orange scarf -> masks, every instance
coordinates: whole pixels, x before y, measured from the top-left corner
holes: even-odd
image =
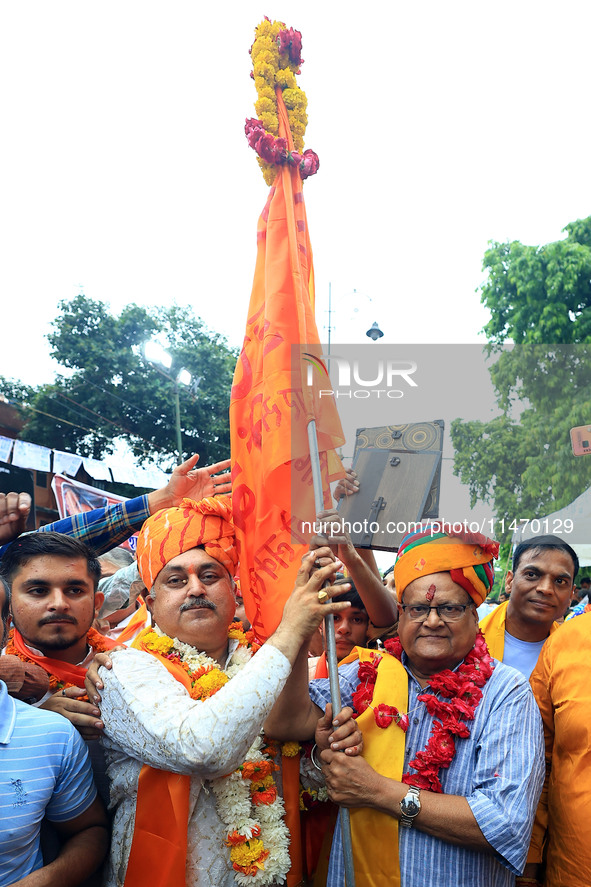
[[[180,887],[185,884],[189,808],[190,776],[160,770],[144,765],[139,775],[134,831],[125,879],[125,887],[144,887],[147,883],[152,887]],[[157,652],[148,648],[139,636],[132,644],[133,648],[146,652],[158,659],[175,679],[190,693],[191,681],[186,671]]]
[[[114,643],[123,644],[132,640],[136,634],[148,624],[148,613],[146,605],[140,597],[138,600],[142,600],[141,606],[135,611],[127,626],[121,632],[116,639]]]
[[[15,628],[11,630],[5,653],[18,656],[21,660],[35,663],[48,673],[50,677],[49,688],[54,692],[69,686],[75,686],[83,689],[87,669],[79,665],[75,665],[62,661],[36,654],[27,647],[19,631]],[[116,646],[117,642],[112,641],[91,628],[87,634],[87,643],[95,653],[107,651]]]

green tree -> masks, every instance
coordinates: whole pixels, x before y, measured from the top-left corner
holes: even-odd
[[[492,243],[484,256],[484,270],[489,274],[482,290],[482,300],[492,314],[485,328],[490,344],[489,352],[499,352],[491,371],[500,413],[490,422],[465,422],[458,419],[452,424],[451,433],[456,454],[454,471],[469,488],[472,504],[482,500],[492,505],[497,519],[534,518],[567,505],[591,484],[591,458],[573,456],[569,432],[573,426],[591,424],[591,218],[568,224],[566,239],[539,247],[513,243]],[[502,345],[513,339],[514,347]]]
[[[22,437],[32,442],[97,458],[112,452],[116,438],[125,439],[139,463],[154,459],[165,469],[174,465],[175,439],[174,384],[144,357],[143,345],[155,336],[174,359],[168,375],[176,376],[182,367],[195,379],[202,377],[197,392],[179,385],[183,452],[185,457],[199,451],[202,465],[227,457],[230,449],[228,408],[236,352],[228,347],[223,337],[207,330],[190,309],[177,307],[146,309],[133,304],[126,306],[118,317],[111,314],[104,304],[79,295],[73,301],[59,303],[61,311],[48,338],[52,348],[52,355],[68,372],[57,376],[53,383],[43,385],[28,394]]]
[[[483,270],[489,275],[482,289],[481,300],[491,313],[491,318],[484,330],[490,342],[496,345],[505,342],[570,344],[591,342],[591,217],[568,224],[564,230],[567,234],[566,239],[540,246],[528,246],[516,241],[509,243],[492,242],[484,257]]]

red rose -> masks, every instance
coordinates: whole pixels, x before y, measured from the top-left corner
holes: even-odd
[[[447,697],[457,696],[462,686],[462,676],[454,673],[447,669],[432,676],[428,681],[429,685],[435,692]]]
[[[452,735],[443,726],[435,723],[432,735],[429,741],[428,746],[434,757],[441,762],[441,766],[449,766],[455,753],[455,743]]]
[[[283,163],[286,161],[288,152],[287,147],[287,141],[284,137],[279,137],[275,139],[275,163]]]
[[[468,727],[464,722],[454,718],[450,718],[446,720],[446,727],[449,732],[454,734],[461,738],[468,738],[470,735],[470,731]]]
[[[467,701],[460,698],[452,699],[451,705],[457,717],[463,717],[468,720],[474,719],[474,707]]]
[[[431,694],[422,694],[418,696],[418,700],[424,702],[428,712],[431,716],[441,719],[454,714],[451,704],[438,699],[437,697]]]
[[[488,647],[485,639],[480,629],[477,634],[473,652],[479,658],[489,653]]]
[[[377,669],[375,663],[366,660],[359,665],[358,676],[360,682],[365,681],[375,684],[377,677]]]
[[[256,144],[256,150],[260,157],[266,162],[273,163],[275,159],[274,142],[274,136],[269,133],[263,133],[258,140]]]
[[[372,701],[373,695],[373,688],[362,686],[352,695],[353,708],[360,714],[364,712]]]
[[[399,714],[396,719],[399,727],[404,731],[402,732],[407,732],[409,725],[409,719],[408,714]]]
[[[288,51],[290,43],[290,38],[289,29],[282,29],[277,36],[277,41],[279,52],[284,52]]]
[[[374,715],[377,726],[381,728],[387,728],[392,722],[397,712],[395,708],[383,703],[374,708]]]
[[[441,784],[435,772],[427,772],[429,773],[415,774],[405,774],[402,778],[402,782],[409,785],[413,785],[420,789],[431,791],[438,793],[442,793],[442,789]]]
[[[300,32],[292,28],[280,30],[277,39],[278,47],[280,52],[288,52],[290,61],[294,64],[300,65],[302,62],[301,56],[302,42],[302,37]]]
[[[311,175],[315,174],[318,170],[319,166],[319,159],[317,154],[309,148],[304,152],[302,161],[299,167],[302,179],[304,179]]]
[[[247,118],[245,124],[245,133],[250,147],[255,148],[257,140],[264,134],[264,129],[260,120],[253,118]]]
[[[394,638],[389,638],[384,641],[384,647],[389,654],[394,656],[399,659],[401,658],[402,650],[402,646],[400,641],[398,637]]]
[[[301,58],[302,42],[302,37],[301,32],[290,28],[291,34],[291,40],[289,52],[290,60],[293,64],[301,65],[303,61]]]
[[[482,698],[482,691],[470,680],[464,687],[461,697],[464,700],[475,709],[478,705]]]

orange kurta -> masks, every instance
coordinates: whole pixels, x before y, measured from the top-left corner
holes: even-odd
[[[537,813],[527,862],[540,862],[545,847],[547,851],[547,870],[545,887],[589,887],[591,883],[591,613],[579,616],[568,622],[546,642],[530,680],[544,722],[547,774]]]

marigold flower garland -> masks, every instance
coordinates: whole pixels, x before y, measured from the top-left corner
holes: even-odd
[[[436,674],[427,682],[436,695],[422,693],[416,698],[423,703],[434,720],[431,735],[424,750],[419,752],[409,764],[417,773],[406,772],[402,777],[403,783],[442,794],[442,788],[438,774],[440,769],[449,767],[455,754],[455,737],[468,738],[471,732],[465,721],[474,719],[476,709],[482,698],[482,688],[491,676],[494,668],[484,637],[479,631],[473,648],[456,671],[446,669]],[[381,703],[376,706],[371,706],[377,678],[377,669],[382,656],[376,653],[372,655],[371,661],[361,663],[359,669],[360,682],[353,696],[353,704],[358,715],[372,707],[377,725],[385,729],[395,722],[405,733],[409,725],[408,713],[401,713],[396,707]],[[384,641],[386,651],[400,660],[402,653],[401,641],[397,638]],[[447,698],[449,702],[438,698],[438,694]]]
[[[260,887],[283,882],[290,866],[288,833],[283,819],[284,807],[274,783],[273,772],[279,768],[271,758],[272,750],[260,735],[255,740],[248,752],[244,761],[231,775],[207,781],[216,797],[218,815],[229,831],[224,844],[228,847],[236,883],[244,887],[251,884]],[[240,624],[235,622],[230,627],[228,635],[230,641],[236,640],[238,644],[224,669],[214,660],[190,646],[163,634],[157,626],[146,630],[139,636],[146,648],[158,653],[183,668],[191,680],[191,698],[202,700],[211,697],[244,667],[259,647],[254,641],[253,632],[244,632]]]
[[[258,97],[254,106],[259,118],[248,118],[244,127],[249,144],[258,154],[258,161],[267,184],[271,185],[276,177],[278,165],[287,164],[298,167],[303,180],[318,171],[319,157],[310,149],[303,151],[305,129],[307,124],[307,100],[305,94],[297,85],[296,74],[300,74],[301,56],[301,33],[278,21],[271,21],[266,17],[255,30],[255,40],[250,51],[253,64],[251,75],[254,79]],[[288,116],[295,151],[289,152],[286,139],[278,137],[279,126],[276,91],[281,89]]]

